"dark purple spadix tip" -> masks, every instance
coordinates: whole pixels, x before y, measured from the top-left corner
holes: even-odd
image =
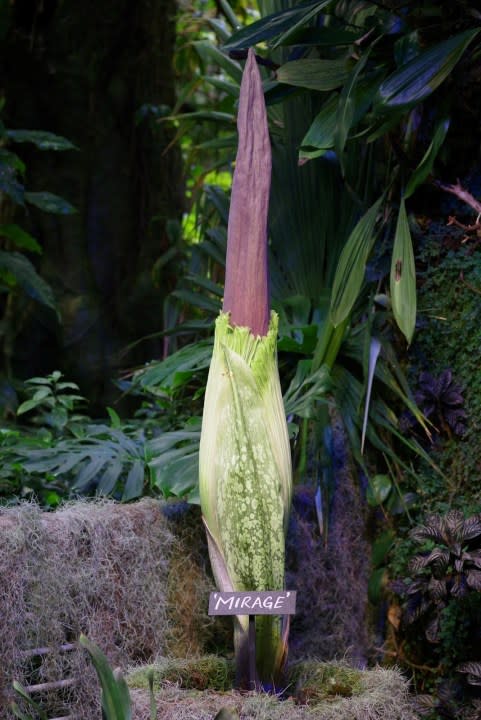
[[[241,84],[237,123],[239,136],[229,215],[225,284],[223,310],[230,313],[232,325],[248,327],[254,335],[267,335],[269,323],[269,304],[267,250],[267,225],[271,172],[271,151],[262,83],[254,52],[250,48]]]

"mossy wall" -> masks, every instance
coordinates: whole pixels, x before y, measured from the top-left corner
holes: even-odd
[[[75,642],[82,631],[101,647],[113,665],[122,667],[150,661],[160,654],[169,654],[177,637],[190,635],[193,648],[205,642],[207,629],[194,629],[188,612],[178,614],[179,598],[174,587],[179,567],[176,560],[183,551],[173,533],[163,504],[152,500],[144,500],[136,504],[120,505],[109,501],[72,503],[53,513],[44,513],[37,506],[26,504],[11,508],[0,508],[0,713],[0,717],[7,719],[12,680],[16,679],[26,686],[75,677],[77,684],[46,699],[49,707],[61,715],[65,706],[82,708],[82,719],[98,717],[98,683],[87,654],[79,650],[62,652],[59,646]],[[204,572],[192,563],[198,591],[192,595],[192,616],[199,617],[205,609],[210,585]],[[178,593],[182,594],[188,583],[189,569],[184,566]],[[54,651],[31,658],[28,651],[45,647]],[[188,557],[189,551],[184,545],[183,554]]]
[[[426,511],[444,512],[452,506],[463,509],[467,514],[478,511],[481,506],[481,449],[478,439],[481,428],[481,268],[479,243],[474,236],[464,242],[465,234],[461,229],[449,226],[443,221],[430,220],[418,237],[417,267],[419,288],[418,327],[409,355],[410,381],[415,391],[420,372],[424,370],[437,377],[446,369],[452,370],[453,380],[461,386],[467,418],[465,434],[461,435],[434,428],[434,443],[427,448],[446,476],[444,481],[434,471],[420,467],[420,481],[418,489]],[[446,211],[456,208],[449,206]]]

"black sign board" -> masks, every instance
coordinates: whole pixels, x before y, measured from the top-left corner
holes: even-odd
[[[209,600],[209,615],[288,615],[295,614],[296,604],[296,591],[245,591],[243,592],[211,592]]]

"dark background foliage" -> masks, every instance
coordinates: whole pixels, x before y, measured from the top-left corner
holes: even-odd
[[[98,412],[112,396],[111,378],[121,368],[120,351],[130,342],[163,328],[163,303],[176,278],[161,272],[153,276],[153,264],[169,248],[168,222],[179,221],[183,207],[182,176],[178,146],[168,147],[174,135],[168,125],[155,124],[147,113],[139,116],[141,106],[152,104],[173,108],[175,96],[173,65],[176,5],[170,0],[136,3],[28,1],[8,3],[10,11],[1,47],[1,85],[6,101],[3,121],[8,127],[48,130],[68,138],[79,148],[76,152],[47,155],[26,144],[21,149],[30,189],[48,189],[66,198],[78,210],[74,216],[61,217],[30,209],[22,221],[44,248],[39,270],[54,288],[62,319],[60,326],[52,313],[37,309],[25,319],[15,345],[14,372],[18,378],[47,373],[56,366],[65,370],[94,402],[94,412]],[[139,347],[128,359],[133,364],[162,355],[162,343],[152,341]]]
[[[33,497],[50,507],[78,492],[111,494],[126,501],[146,494],[195,497],[198,439],[213,320],[222,297],[230,175],[236,146],[235,113],[244,46],[255,44],[262,58],[274,161],[270,225],[271,295],[280,317],[279,364],[291,434],[297,488],[289,541],[289,571],[305,594],[293,626],[294,652],[324,649],[327,658],[351,649],[356,659],[400,663],[412,677],[416,691],[431,693],[429,711],[443,717],[474,717],[480,602],[476,582],[465,596],[431,602],[439,580],[430,563],[411,560],[444,545],[434,533],[420,550],[415,531],[435,515],[441,525],[453,510],[475,519],[481,508],[481,454],[478,441],[481,411],[480,131],[481,127],[480,14],[475,2],[338,2],[295,5],[274,0],[259,2],[260,19],[245,2],[176,4],[173,0],[108,1],[0,0],[1,173],[0,216],[0,410],[1,502]],[[444,76],[437,88],[406,80],[406,68],[432,52]],[[394,308],[392,278],[406,269],[392,250],[401,243],[404,261],[412,247],[415,277],[401,304]],[[47,151],[9,131],[46,131],[68,139],[76,148]],[[326,86],[292,70],[305,60],[331,63]],[[57,213],[23,201],[23,191],[56,193]],[[452,549],[454,570],[466,551],[480,551],[479,537]],[[20,282],[5,263],[7,253],[27,274]],[[410,611],[429,597],[429,608],[410,622]],[[361,230],[368,215],[367,252],[352,254],[366,238]],[[12,223],[30,233],[33,242],[5,228]],[[441,580],[451,589],[455,572],[449,564]],[[397,105],[388,94],[393,79],[400,84]],[[296,626],[314,639],[296,644]],[[347,301],[341,290],[356,285]]]

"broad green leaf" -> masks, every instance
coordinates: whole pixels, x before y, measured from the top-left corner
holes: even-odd
[[[16,170],[10,165],[3,162],[0,155],[0,192],[8,195],[15,204],[22,205],[24,204],[24,186],[18,181]]]
[[[405,200],[411,196],[418,186],[422,184],[431,173],[435,159],[443,143],[449,128],[450,122],[449,118],[443,118],[438,124],[434,133],[433,138],[426,152],[421,161],[409,179],[404,194]]]
[[[124,489],[122,495],[122,500],[125,502],[141,496],[143,491],[145,475],[145,463],[141,460],[137,458],[132,464],[127,476]]]
[[[302,360],[297,363],[296,372],[283,398],[286,415],[295,415],[305,418],[310,418],[316,413],[315,404],[319,402],[327,402],[327,394],[331,388],[331,384],[329,370],[326,365],[323,365],[313,372],[311,366],[311,361],[307,360]]]
[[[317,148],[314,157],[318,157],[334,146],[334,139],[336,127],[336,123],[338,100],[338,94],[332,94],[324,104],[321,110],[315,118],[308,131],[301,142],[301,146],[299,156],[301,159],[307,157],[307,153],[312,153],[312,148]]]
[[[414,333],[416,317],[416,280],[414,256],[410,231],[405,207],[404,198],[401,202],[396,227],[391,267],[390,282],[391,300],[394,317],[399,327],[410,345]]]
[[[119,429],[121,428],[121,421],[120,417],[116,411],[111,407],[106,407],[106,410],[109,416],[112,428]]]
[[[0,236],[4,237],[14,243],[16,249],[20,249],[27,250],[34,253],[40,254],[42,253],[42,249],[36,239],[17,225],[13,223],[0,225]]]
[[[279,36],[285,33],[291,34],[296,29],[305,22],[307,18],[311,17],[321,10],[324,6],[328,4],[328,0],[316,0],[313,2],[302,3],[294,7],[274,13],[262,18],[234,33],[229,40],[224,46],[225,50],[241,49],[252,47],[259,43]]]
[[[98,494],[103,495],[110,495],[114,490],[118,482],[122,475],[123,467],[123,463],[121,458],[117,457],[108,462],[105,467],[102,475],[98,482],[97,489]]]
[[[313,18],[327,5],[332,1],[330,0],[323,0],[322,2],[318,2],[314,7],[309,10],[301,17],[296,21],[293,22],[290,27],[285,29],[281,36],[271,46],[272,50],[281,45],[292,44],[293,40],[292,41],[293,36],[300,28],[306,24]]]
[[[237,135],[230,135],[228,136],[224,135],[224,136],[200,143],[196,146],[200,149],[218,149],[235,148],[237,143]]]
[[[220,78],[214,77],[204,76],[204,81],[214,87],[218,90],[227,94],[236,99],[238,99],[239,95],[239,85],[225,80]]]
[[[239,64],[230,58],[217,47],[213,44],[207,41],[194,41],[193,46],[199,55],[199,56],[206,65],[216,64],[223,69],[228,76],[240,84],[242,77],[242,70]]]
[[[205,370],[209,367],[213,344],[211,340],[205,340],[197,343],[188,345],[160,362],[153,362],[136,374],[133,381],[134,386],[139,385],[143,388],[147,388],[152,392],[160,394],[170,391],[176,383],[176,375],[180,372],[186,372],[193,373]]]
[[[91,482],[95,480],[109,459],[107,455],[103,453],[96,454],[91,454],[89,458],[85,463],[76,477],[73,486],[74,490],[82,491],[86,490]]]
[[[341,86],[346,80],[349,74],[346,60],[301,59],[288,62],[281,66],[277,72],[277,78],[280,83],[321,91],[328,91],[333,90]]]
[[[215,317],[221,309],[221,304],[220,299],[215,299],[190,290],[176,290],[171,293],[171,297],[175,297],[193,307],[202,309],[211,312]]]
[[[183,113],[177,116],[170,116],[164,119],[169,120],[202,120],[226,123],[234,125],[235,123],[235,116],[229,113],[205,110],[203,111],[196,111],[188,113]]]
[[[220,298],[224,297],[223,296],[223,290],[222,286],[217,283],[210,280],[200,275],[187,275],[185,279],[191,282],[191,283],[199,286],[208,292]]]
[[[75,150],[79,149],[74,144],[65,138],[50,132],[33,130],[16,129],[18,130],[7,129],[6,134],[7,138],[12,141],[18,143],[28,142],[32,143],[41,150],[51,150],[56,151]]]
[[[339,260],[333,284],[330,312],[332,324],[337,326],[347,318],[352,309],[361,289],[364,278],[366,263],[374,242],[375,236],[374,229],[383,197],[382,195],[361,218],[352,231],[344,247]]]
[[[350,29],[338,29],[330,27],[303,27],[289,33],[286,40],[278,40],[276,44],[283,45],[309,45],[333,47],[336,46],[346,46],[351,45],[362,36],[361,32]]]
[[[369,482],[366,495],[368,504],[372,506],[378,506],[385,502],[389,495],[392,489],[392,482],[389,476],[380,474],[373,477]]]
[[[239,21],[237,17],[228,0],[219,0],[219,7],[233,29],[238,29],[240,25],[239,26]]]
[[[386,568],[382,567],[376,569],[372,572],[371,576],[368,582],[368,596],[369,600],[372,604],[376,604],[380,601],[387,576]]]
[[[223,21],[219,19],[206,17],[206,20],[209,26],[214,32],[220,44],[222,44],[228,40],[230,36],[229,30],[227,30],[225,25]]]
[[[38,274],[31,262],[22,254],[15,252],[10,252],[0,251],[0,270],[5,269],[12,273],[18,284],[29,297],[42,304],[56,311],[56,305],[52,289]]]
[[[299,158],[308,160],[325,154],[326,150],[333,148],[337,141],[338,146],[337,153],[344,147],[350,131],[364,116],[371,105],[375,93],[379,85],[380,73],[376,72],[367,79],[363,78],[357,82],[353,76],[344,87],[341,94],[334,94],[330,96],[315,119],[301,143]],[[360,73],[363,68],[362,61],[356,65],[355,72]],[[348,86],[353,89],[350,93]]]
[[[182,449],[177,450],[178,458],[166,464],[162,463],[163,458],[161,457],[149,464],[151,475],[153,485],[159,489],[165,497],[188,497],[189,502],[200,502],[198,495],[198,476],[199,470],[198,447],[190,452],[186,449]]]
[[[38,376],[40,377],[35,376],[26,380],[25,383],[29,385],[51,385],[51,377],[46,377]]]
[[[407,63],[415,58],[419,54],[420,48],[420,43],[419,30],[415,30],[409,33],[403,34],[394,44],[394,59],[398,68],[404,67]]]
[[[24,196],[26,201],[31,204],[46,212],[65,215],[77,213],[77,211],[71,204],[64,199],[50,192],[43,191],[41,192],[25,192]]]
[[[373,566],[377,567],[384,563],[386,556],[393,546],[395,541],[396,536],[393,530],[389,529],[384,532],[378,537],[377,537],[372,546],[371,559]]]
[[[151,477],[151,483],[161,491],[165,497],[175,496],[180,497],[188,495],[189,502],[199,502],[198,495],[198,457],[200,433],[200,423],[198,429],[190,430],[187,425],[185,430],[166,432],[148,442],[147,451],[152,459],[148,461],[148,467]]]
[[[369,55],[368,51],[356,64],[342,90],[340,94],[336,117],[335,133],[334,135],[336,152],[340,161],[343,172],[343,153],[346,142],[355,117],[356,105],[354,97],[354,93],[359,77],[367,62]]]
[[[47,386],[40,386],[35,392],[32,399],[37,401],[42,400],[48,397],[52,399],[52,401],[55,401],[53,395],[51,388]]]
[[[63,381],[65,382],[60,382],[56,385],[56,389],[59,390],[64,390],[68,389],[79,390],[79,386],[75,383],[67,381]],[[76,396],[74,397],[78,397],[80,396]]]
[[[4,148],[0,148],[0,167],[4,166],[8,166],[13,170],[21,175],[25,174],[26,167],[24,162],[14,153]]]
[[[21,415],[39,406],[40,402],[32,398],[21,403],[17,409],[16,413],[17,415]]]
[[[410,106],[420,102],[432,93],[447,77],[460,59],[466,49],[479,32],[479,27],[453,36],[421,53],[400,69],[391,74],[380,86],[375,103],[377,110],[381,112],[390,109]]]

